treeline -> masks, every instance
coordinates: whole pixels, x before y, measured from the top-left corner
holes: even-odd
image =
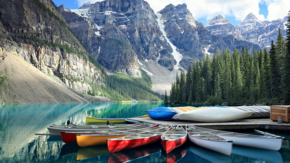
[[[117,73],[114,75],[109,76],[107,75],[104,76],[104,84],[106,85],[99,86],[92,84],[91,85],[93,89],[92,91],[92,95],[96,95],[99,93],[97,92],[102,92],[105,96],[117,101],[130,101],[134,99],[138,101],[160,101],[161,99],[161,95],[157,93],[152,91],[152,82],[149,76],[142,70],[141,69],[142,74],[142,78],[135,78],[125,75],[121,73]]]
[[[234,49],[232,57],[229,50],[223,50],[221,54],[218,49],[211,60],[208,55],[204,60],[193,61],[193,63],[189,65],[187,72],[182,71],[179,77],[177,74],[176,80],[172,85],[169,99],[165,98],[164,103],[185,104],[200,103],[215,104],[220,104],[223,102],[228,102],[228,104],[253,104],[257,103],[274,104],[290,104],[290,36],[289,25],[290,19],[288,18],[287,40],[285,40],[281,33],[281,29],[279,31],[276,45],[272,42],[270,50],[268,52],[267,48],[258,51],[254,49],[252,54],[250,53],[248,48],[243,47],[241,52],[236,49]]]

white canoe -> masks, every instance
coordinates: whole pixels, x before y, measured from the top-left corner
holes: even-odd
[[[195,110],[183,113],[176,114],[173,118],[173,119],[180,120],[184,120],[202,122],[224,122],[236,120],[246,118],[251,116],[253,114],[252,113],[247,111],[243,111],[233,108],[227,108],[211,107],[207,107],[209,108]]]
[[[50,134],[61,134],[61,132],[93,132],[101,130],[108,130],[118,128],[126,128],[141,127],[145,125],[129,124],[125,124],[123,125],[110,126],[104,125],[70,125],[67,127],[66,127],[63,125],[52,125],[46,128],[49,130]]]
[[[224,139],[215,135],[209,133],[203,132],[193,128],[189,128],[187,129],[188,135],[189,140],[195,144],[213,151],[226,155],[231,155],[232,151],[232,142]]]
[[[198,129],[207,133],[210,133],[220,137],[227,140],[232,141],[234,145],[238,145],[250,147],[259,148],[263,149],[274,150],[278,151],[282,147],[282,143],[283,139],[281,137],[267,136],[263,136],[247,134],[232,132],[216,130],[198,127],[195,127]]]

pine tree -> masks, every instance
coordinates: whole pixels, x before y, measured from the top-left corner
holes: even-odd
[[[260,69],[260,78],[259,82],[260,80],[259,87],[260,92],[259,90],[259,96],[260,98],[264,98],[265,96],[264,86],[265,88],[264,81],[264,64],[263,57],[264,59],[264,54],[261,48],[260,53],[259,59]]]
[[[264,83],[264,93],[266,98],[270,99],[272,95],[271,94],[271,84],[270,69],[270,64],[268,52],[266,47],[264,50],[264,59],[263,57],[264,67],[263,75]]]
[[[279,103],[280,101],[280,92],[281,94],[280,87],[281,83],[280,68],[278,61],[278,57],[276,53],[275,52],[275,46],[273,40],[272,40],[270,52],[270,56],[271,76],[271,82],[272,100],[272,104],[273,102],[273,98],[274,98],[278,97]]]
[[[289,105],[290,105],[290,83],[289,85],[290,79],[290,16],[289,16],[288,15],[287,28],[287,42],[286,49],[287,47],[286,54],[284,62],[285,63],[283,69],[284,67],[283,81],[282,79],[283,96],[284,104]],[[290,12],[289,14],[290,15]]]
[[[280,66],[281,74],[283,73],[282,71],[284,67],[285,51],[285,39],[282,35],[282,31],[280,28],[278,34],[277,38],[277,42],[275,51],[277,56],[278,62]]]
[[[164,104],[167,105],[168,103],[167,91],[165,91],[165,93]]]
[[[254,90],[254,75],[255,77],[254,71],[255,73],[254,68],[254,64],[253,60],[250,61],[249,76],[249,99],[250,103],[253,103],[255,101]]]
[[[205,98],[210,95],[211,91],[211,74],[210,65],[209,56],[207,55],[204,62],[202,72],[201,76],[202,75],[205,81],[205,83],[204,94]]]
[[[191,69],[192,71],[191,67],[191,63],[189,63],[189,64],[186,75],[186,89],[185,87],[186,91],[186,98],[188,102],[189,98],[192,82],[192,78],[191,74],[192,76]]]
[[[187,102],[186,97],[186,84],[185,79],[186,81],[185,76],[185,72],[183,71],[181,71],[180,84],[180,91],[181,103],[184,104]]]
[[[236,101],[236,102],[240,99],[241,99],[242,84],[242,74],[240,70],[240,57],[237,50],[235,48],[234,52],[233,57],[234,62],[233,60],[234,70],[233,85],[234,93],[233,91],[234,95],[234,101]]]
[[[188,102],[188,104],[192,104],[192,98],[193,100],[192,94],[192,90],[190,88],[190,92],[189,96],[187,104]]]
[[[196,65],[197,65],[195,60],[195,58],[193,62],[192,77],[191,85],[192,97],[192,101],[196,101],[196,84],[197,86],[196,78],[197,80],[196,71],[197,70]]]

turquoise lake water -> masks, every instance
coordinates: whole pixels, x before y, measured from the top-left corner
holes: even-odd
[[[46,127],[52,124],[65,124],[66,120],[70,119],[75,124],[86,124],[85,117],[90,116],[102,118],[110,118],[133,117],[144,115],[145,111],[164,105],[159,102],[141,102],[128,104],[116,103],[75,104],[12,104],[0,106],[0,162],[54,162],[111,162],[136,162],[140,163],[144,162],[148,163],[157,162],[188,162],[217,163],[222,162],[245,163],[249,162],[258,163],[273,162],[275,163],[290,162],[290,141],[283,141],[283,146],[280,151],[274,151],[250,148],[238,146],[233,147],[232,155],[228,156],[222,155],[200,147],[196,146],[189,142],[169,154],[166,154],[159,143],[142,147],[110,154],[105,146],[99,146],[83,148],[78,147],[77,144],[66,144],[62,142],[59,136],[35,136],[34,133],[48,133]],[[272,133],[284,136],[290,139],[290,135],[272,132]],[[82,159],[79,161],[76,159]]]

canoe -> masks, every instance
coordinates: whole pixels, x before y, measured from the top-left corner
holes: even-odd
[[[214,151],[225,155],[231,155],[232,151],[232,142],[217,136],[210,133],[204,132],[204,131],[193,128],[188,128],[187,131],[189,140],[193,143],[200,146]]]
[[[283,138],[281,137],[267,136],[263,136],[247,134],[232,132],[216,130],[198,127],[196,127],[196,128],[205,132],[210,132],[210,133],[220,137],[227,140],[232,141],[234,145],[238,145],[256,148],[266,149],[271,150],[275,150],[277,151],[281,149],[282,145]]]
[[[187,132],[181,127],[177,127],[177,128],[170,130],[162,134],[161,139],[161,143],[163,147],[167,154],[169,153],[176,148],[177,148],[184,144],[186,140],[187,136]]]
[[[171,120],[174,115],[180,113],[188,112],[193,110],[193,108],[191,107],[157,107],[159,108],[155,108],[147,111],[146,112],[149,116],[151,119],[158,120]]]
[[[207,108],[195,110],[188,112],[180,113],[173,116],[173,119],[180,120],[194,121],[201,122],[224,122],[231,121],[239,119],[247,118],[251,116],[253,114],[252,113],[247,111],[243,111],[233,108],[223,108],[213,107],[209,107]]]
[[[151,119],[158,120],[171,120],[174,115],[177,114],[177,113],[169,108],[165,107],[157,107],[159,108],[155,108],[147,111],[146,112],[149,116]]]
[[[61,132],[61,138],[64,143],[73,143],[77,142],[76,137],[77,135],[84,134],[95,134],[108,133],[116,130],[117,129],[139,129],[141,126],[143,129],[144,125],[131,125],[127,126],[123,125],[121,126],[119,126],[114,128],[110,128],[96,129],[94,131],[80,132]],[[146,126],[145,128],[147,128]]]
[[[153,128],[144,130],[144,132],[127,136],[119,138],[113,139],[107,139],[107,144],[108,148],[111,153],[117,152],[122,150],[135,148],[141,146],[142,146],[160,141],[161,137],[161,135],[169,129],[170,128],[165,127],[161,128],[159,127],[157,128]]]
[[[123,124],[119,125],[110,126],[104,125],[70,125],[66,127],[65,125],[52,125],[46,128],[49,130],[50,134],[57,134],[61,135],[61,132],[86,132],[95,131],[99,129],[109,129],[118,128],[122,127],[123,128],[127,127],[138,126],[138,124]]]
[[[86,123],[107,123],[109,120],[109,123],[123,123],[127,122],[124,120],[127,118],[95,118],[88,116],[86,116]],[[139,117],[134,117],[137,118],[143,118],[148,117],[148,115],[144,115]]]
[[[130,135],[137,133],[146,131],[151,129],[151,127],[145,126],[141,127],[139,127],[135,129],[133,128],[127,129],[129,128],[124,129],[118,128],[114,130],[107,133],[101,134],[77,134],[77,142],[80,147],[94,146],[97,145],[103,145],[107,143],[107,139],[111,139],[118,138]],[[155,128],[156,126],[152,127]]]

